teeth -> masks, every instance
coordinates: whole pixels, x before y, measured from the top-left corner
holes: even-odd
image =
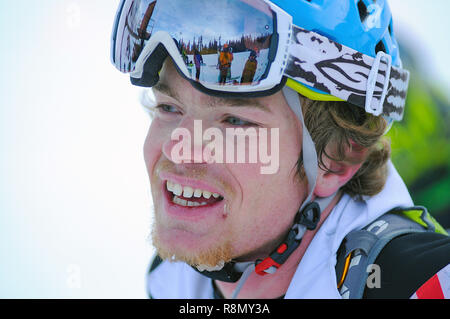
[[[185,186],[183,189],[183,197],[187,198],[191,198],[193,194],[194,190],[190,187],[189,186]]]
[[[200,198],[201,197],[203,192],[201,192],[203,191],[199,189],[195,189],[193,196],[197,198]]]
[[[203,198],[208,199],[212,196],[216,199],[220,197],[221,197],[221,195],[217,193],[213,193],[205,190],[197,189],[193,189],[192,187],[188,186],[183,186],[180,184],[175,183],[171,181],[167,180],[166,186],[167,190],[173,193],[174,195],[179,196],[183,195],[184,198],[193,198],[191,197],[199,198],[203,196]]]
[[[168,191],[172,192],[174,188],[174,183],[170,181],[167,181],[166,186]]]
[[[175,195],[180,196],[182,194],[183,190],[182,186],[179,184],[174,184],[172,191]]]
[[[187,201],[179,198],[176,195],[173,200],[173,202],[179,205],[184,206],[188,206],[187,203]]]
[[[199,203],[197,202],[188,201],[180,198],[178,196],[174,196],[173,201],[176,204],[183,206],[193,207],[198,206],[203,206],[207,204],[206,202]]]
[[[212,193],[207,191],[203,191],[203,197],[207,199],[209,199],[211,197]]]

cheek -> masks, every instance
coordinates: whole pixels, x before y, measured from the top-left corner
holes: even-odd
[[[273,174],[260,174],[260,165],[235,165],[231,167],[241,186],[243,197],[242,207],[239,217],[243,229],[247,228],[246,233],[251,229],[256,233],[277,235],[288,227],[301,204],[307,195],[306,189],[306,184],[297,177],[296,172],[297,163],[301,148],[301,134],[295,134],[295,132],[302,132],[294,125],[287,130],[280,130],[279,137],[279,168],[277,172]],[[255,223],[256,219],[259,223]]]
[[[157,161],[160,157],[162,153],[162,147],[165,140],[165,132],[163,127],[158,119],[154,119],[151,124],[148,131],[147,135],[145,139],[143,150],[144,154],[144,158],[147,169],[149,173],[152,172],[154,166]]]
[[[242,225],[247,225],[247,227],[268,227],[276,233],[285,228],[291,221],[297,210],[306,196],[306,185],[295,176],[296,164],[298,157],[294,151],[281,153],[284,156],[280,156],[280,169],[274,174],[260,174],[260,165],[238,165],[231,165],[230,169],[239,181],[242,193],[242,205],[238,215]],[[255,219],[260,222],[254,223]]]
[[[262,175],[257,172],[251,172],[245,169],[234,172],[240,174],[242,193],[242,204],[239,209],[235,214],[231,214],[232,221],[231,222],[234,233],[235,248],[239,253],[252,251],[261,247],[269,247],[264,253],[270,253],[273,248],[272,244],[281,238],[281,237],[291,225],[294,217],[305,195],[301,184],[296,182],[291,178],[281,173],[282,171],[272,175]]]

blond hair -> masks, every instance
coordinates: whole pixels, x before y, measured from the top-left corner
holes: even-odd
[[[339,163],[363,164],[352,178],[341,189],[350,195],[359,198],[364,195],[372,196],[380,192],[384,187],[387,177],[387,163],[390,156],[390,142],[384,135],[387,125],[386,120],[381,117],[376,117],[370,114],[366,113],[364,109],[354,106],[346,102],[334,102],[312,101],[300,95],[306,125],[316,146],[320,168],[332,172],[324,163],[324,156]],[[298,172],[302,177],[304,174],[301,155],[297,165]]]

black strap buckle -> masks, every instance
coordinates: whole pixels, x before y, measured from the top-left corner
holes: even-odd
[[[255,270],[258,274],[263,275],[268,273],[272,273],[282,265],[297,248],[301,244],[301,239],[304,233],[304,227],[300,232],[299,225],[303,226],[308,230],[314,230],[319,222],[320,218],[320,208],[319,204],[315,202],[310,202],[301,211],[299,210],[294,220],[294,224],[286,236],[281,245],[271,253],[269,257],[257,263]]]
[[[309,230],[314,230],[317,226],[320,220],[320,208],[319,204],[315,202],[311,202],[306,205],[303,209],[303,210],[298,213],[295,220],[295,224],[299,224],[303,225]]]

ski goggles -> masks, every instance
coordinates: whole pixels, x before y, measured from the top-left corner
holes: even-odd
[[[292,24],[292,16],[267,0],[122,0],[118,9],[111,39],[111,60],[119,71],[130,74],[131,81],[135,86],[152,87],[157,83],[164,60],[170,55],[181,75],[195,87],[207,94],[226,97],[255,97],[273,94],[287,84],[300,92],[299,86],[354,104],[377,116],[382,115],[394,120],[402,120],[409,79],[409,71],[392,65],[390,56],[381,51],[374,57],[363,54],[312,31],[306,30]]]

